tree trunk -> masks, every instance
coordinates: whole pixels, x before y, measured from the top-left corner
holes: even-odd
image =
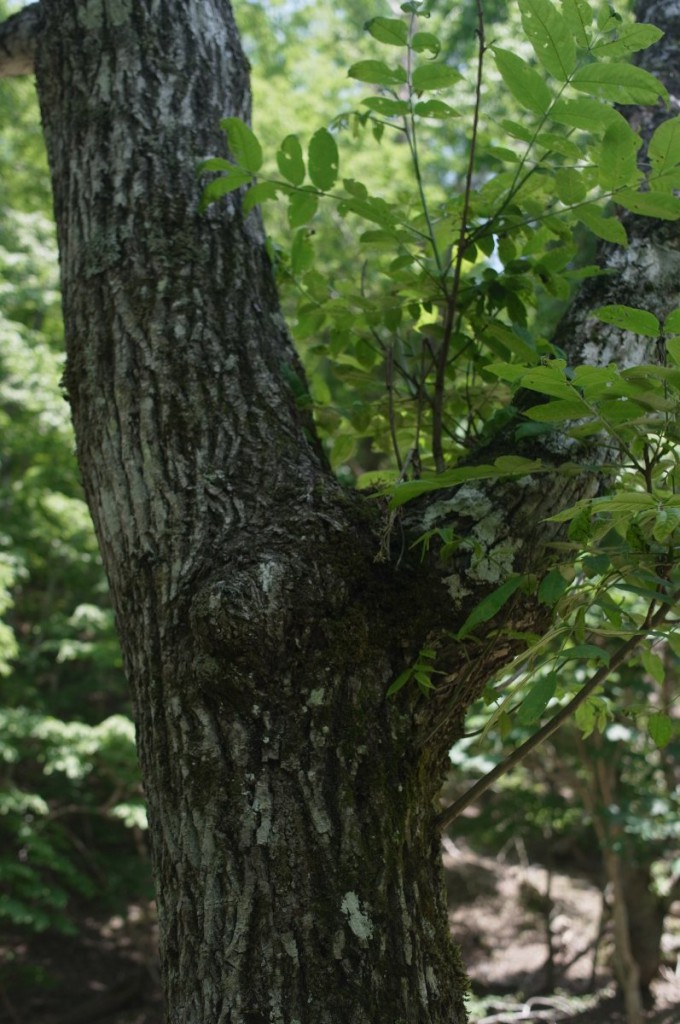
[[[257,214],[244,218],[236,195],[205,215],[197,213],[196,160],[220,148],[219,117],[249,114],[247,70],[225,0],[84,3],[56,0],[45,4],[45,28],[37,72],[52,174],[61,256],[68,359],[65,381],[73,412],[80,464],[107,571],[135,704],[140,756],[147,797],[160,913],[162,965],[169,1020],[181,1024],[285,1022],[462,1022],[464,978],[448,935],[433,807],[442,768],[427,753],[415,754],[413,709],[384,702],[388,683],[416,653],[433,603],[422,580],[379,563],[378,511],[347,496],[328,473],[286,382],[285,367],[302,374],[280,316]]]
[[[74,417],[79,465],[106,567],[134,701],[159,900],[162,969],[170,1024],[462,1024],[465,978],[448,934],[434,807],[447,749],[491,671],[512,657],[512,644],[493,640],[461,648],[450,639],[475,602],[513,572],[539,567],[555,531],[543,519],[596,486],[595,476],[560,477],[550,489],[519,480],[441,494],[430,509],[415,504],[392,539],[404,558],[379,560],[391,531],[379,505],[338,487],[287,382],[303,375],[279,312],[258,215],[242,215],[240,195],[231,194],[201,216],[195,161],[220,149],[219,118],[249,115],[247,71],[228,0],[42,0],[36,71],[52,176],[61,260],[67,358],[65,381]],[[450,566],[411,558],[409,532],[418,537],[426,511],[431,526],[445,518],[477,531],[474,559],[453,576]],[[409,693],[388,703],[385,690],[426,642],[437,647],[446,677],[431,702]],[[515,630],[539,629],[543,614],[520,597],[508,609]],[[16,22],[3,43],[16,69],[31,58]],[[593,302],[608,302],[609,278],[601,278]]]

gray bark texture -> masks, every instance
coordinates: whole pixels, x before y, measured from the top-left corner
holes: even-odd
[[[258,215],[243,216],[238,193],[199,215],[196,161],[221,149],[220,117],[249,115],[248,72],[228,0],[42,0],[36,72],[51,169],[60,249],[67,348],[66,384],[76,431],[78,457],[109,580],[135,708],[159,902],[162,966],[169,1024],[463,1024],[465,980],[448,928],[439,868],[436,799],[450,743],[460,732],[465,711],[493,671],[513,656],[512,647],[484,634],[462,647],[450,639],[476,602],[512,572],[542,568],[554,530],[543,521],[552,511],[600,486],[595,474],[557,478],[553,488],[525,481],[461,488],[389,520],[379,504],[338,487],[287,382],[303,374],[280,314]],[[426,529],[448,521],[474,535],[476,555],[457,571],[411,551],[412,540]],[[438,649],[443,682],[430,702],[408,692],[386,702],[386,689],[425,643]],[[542,612],[521,596],[505,612],[516,630],[540,628]],[[588,346],[594,325],[580,305],[568,346],[574,353]],[[650,260],[635,266],[636,282],[656,295],[662,285]],[[617,283],[602,277],[592,284],[589,303],[614,301]],[[598,324],[604,347],[625,358],[627,340]],[[556,445],[538,454],[557,463],[580,455]],[[677,304],[664,277],[664,301]],[[677,243],[666,228],[664,251]],[[658,244],[645,227],[645,246]]]

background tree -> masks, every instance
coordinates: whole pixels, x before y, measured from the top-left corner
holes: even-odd
[[[540,576],[555,562],[550,547],[560,529],[543,521],[598,485],[589,445],[570,447],[569,460],[583,471],[558,473],[567,456],[545,434],[520,445],[514,430],[483,438],[476,459],[493,458],[496,471],[473,495],[462,487],[437,496],[442,527],[476,534],[476,547],[454,575],[436,545],[424,559],[412,548],[434,520],[429,496],[396,523],[379,504],[342,489],[330,472],[299,393],[304,374],[280,318],[259,222],[236,191],[201,215],[193,167],[196,156],[217,151],[219,116],[248,118],[246,70],[227,3],[193,3],[91,4],[43,0],[36,70],[55,193],[68,359],[65,378],[75,423],[79,461],[109,580],[136,710],[139,747],[151,820],[169,1020],[464,1020],[462,973],[449,942],[438,882],[435,798],[450,741],[460,733],[465,711],[492,674],[513,658],[527,631],[540,632],[550,614],[518,577]],[[424,703],[416,690],[393,702],[384,698],[390,683],[408,673],[425,648],[430,667],[445,677],[432,700]],[[632,221],[630,257],[645,308],[662,283],[640,255],[668,242]],[[641,637],[659,622],[668,600],[663,575],[635,635]],[[528,456],[557,472],[549,493],[526,482]],[[577,360],[586,345],[584,305],[562,347]],[[505,638],[469,637],[503,607]],[[588,355],[609,359],[622,338],[617,324]],[[458,275],[474,229],[464,209],[455,265]],[[599,278],[587,301],[607,305],[609,278]],[[432,458],[440,466],[442,431],[435,421]],[[439,385],[447,375],[447,349],[439,346]],[[675,305],[664,280],[659,313]],[[483,576],[480,564],[504,566]]]

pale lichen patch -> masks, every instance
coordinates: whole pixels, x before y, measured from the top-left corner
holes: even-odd
[[[297,944],[294,936],[292,932],[287,932],[282,934],[281,939],[284,949],[288,956],[297,964],[299,961],[299,954]]]
[[[346,915],[350,929],[358,939],[365,943],[372,937],[373,931],[373,925],[368,915],[361,909],[360,900],[356,893],[350,891],[345,894],[341,903],[341,911]]]

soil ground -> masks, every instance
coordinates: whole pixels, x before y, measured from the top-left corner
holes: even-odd
[[[451,845],[444,853],[452,932],[461,949],[472,979],[471,1024],[540,1024],[625,1024],[622,1006],[615,996],[610,965],[611,949],[607,926],[602,927],[602,893],[589,881],[563,873],[549,874],[542,866],[503,863]],[[130,906],[127,916],[98,921],[83,915],[77,936],[7,934],[0,937],[0,1024],[164,1024],[155,954],[153,907]],[[647,1014],[648,1024],[680,1024],[680,902],[669,916],[664,946],[667,963],[654,987],[655,1004]]]

